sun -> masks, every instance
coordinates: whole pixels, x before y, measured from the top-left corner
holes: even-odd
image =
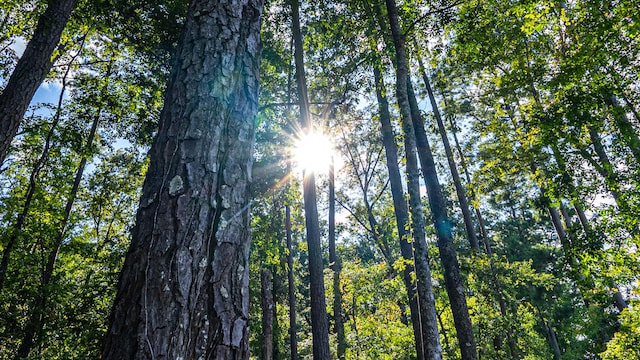
[[[306,172],[311,172],[315,174],[328,172],[333,154],[333,150],[334,146],[328,136],[318,131],[312,131],[312,132],[300,135],[295,142],[294,147],[294,159],[297,168]]]

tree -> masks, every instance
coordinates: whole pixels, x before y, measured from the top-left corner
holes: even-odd
[[[313,358],[319,360],[330,360],[329,338],[328,334],[329,330],[326,308],[325,288],[323,274],[323,265],[317,205],[315,174],[311,171],[303,173],[303,191],[309,262],[312,330],[313,344]],[[294,54],[298,99],[300,111],[300,122],[303,134],[311,133],[314,129],[310,111],[304,65],[302,35],[300,27],[299,6],[299,0],[290,0],[293,42],[295,50]]]
[[[0,94],[0,163],[4,162],[9,147],[17,131],[19,126],[33,96],[53,65],[52,56],[60,40],[63,31],[77,0],[52,0],[39,20],[34,34],[12,73],[6,86]]]
[[[399,106],[401,111],[405,137],[414,137],[414,144],[406,145],[408,153],[415,150],[408,147],[416,146],[419,155],[430,204],[431,213],[437,236],[440,257],[444,270],[445,285],[449,298],[456,326],[462,358],[466,360],[477,359],[477,352],[470,318],[456,254],[453,242],[450,223],[448,218],[443,194],[439,184],[432,153],[425,134],[423,122],[415,106],[412,112],[410,103],[416,99],[408,93],[409,85],[408,65],[404,37],[400,27],[396,5],[393,0],[386,0],[387,9],[392,33],[396,56],[396,90]]]
[[[103,359],[172,357],[211,357],[221,359],[248,359],[248,290],[249,210],[248,199],[252,158],[253,118],[257,109],[258,69],[261,49],[259,35],[262,2],[253,0],[220,3],[216,1],[194,0],[190,6],[172,75],[167,88],[158,134],[150,152],[150,163],[132,236],[132,242],[123,267],[103,351]]]

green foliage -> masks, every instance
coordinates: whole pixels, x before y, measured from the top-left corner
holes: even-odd
[[[603,360],[625,359],[632,360],[636,360],[640,359],[640,314],[634,306],[635,304],[630,307],[622,311],[619,318],[621,324],[619,329],[611,340],[607,344],[606,350],[600,354]]]

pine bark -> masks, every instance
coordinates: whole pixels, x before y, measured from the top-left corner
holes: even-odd
[[[419,140],[415,145],[419,151],[423,175],[427,189],[432,216],[437,235],[439,252],[444,271],[445,285],[451,305],[454,320],[463,360],[477,360],[477,354],[474,336],[465,296],[451,230],[451,225],[446,212],[445,200],[440,187],[432,154],[428,142]],[[405,138],[414,136],[415,126],[421,123],[419,113],[412,113],[408,93],[408,65],[404,39],[399,22],[397,9],[394,0],[386,0],[386,2],[396,55],[396,68],[397,96],[405,133]],[[427,140],[425,135],[423,140]]]
[[[24,115],[36,91],[43,81],[53,65],[52,54],[58,45],[63,31],[77,0],[52,0],[45,11],[40,17],[34,34],[31,38],[0,96],[0,165],[5,159],[11,142],[15,136]]]
[[[316,193],[315,176],[312,172],[304,172],[303,177],[303,198],[305,214],[305,220],[309,259],[311,318],[312,327],[313,359],[318,360],[330,360],[329,334],[329,327],[327,315],[322,255]],[[299,6],[299,0],[290,0],[292,19],[292,31],[294,43],[294,54],[297,88],[300,112],[300,120],[303,133],[313,131],[306,83],[303,53],[303,39],[300,27]]]
[[[261,48],[259,36],[262,0],[242,0],[226,2],[211,0],[193,0],[190,5],[175,65],[167,89],[157,137],[150,151],[150,161],[130,246],[121,274],[102,354],[102,359],[248,359],[248,319],[249,189],[251,178],[254,119],[258,104],[258,76]]]

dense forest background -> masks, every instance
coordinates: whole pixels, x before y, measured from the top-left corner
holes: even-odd
[[[302,112],[333,142],[332,160],[325,171],[315,169],[329,346],[332,359],[426,359],[416,341],[437,341],[445,359],[486,359],[640,359],[640,315],[638,297],[640,226],[640,3],[636,0],[525,1],[487,0],[389,2],[366,0],[296,2],[273,0],[264,5],[261,36],[263,43],[251,202],[250,305],[250,344],[252,357],[264,359],[313,358],[312,313],[310,258],[315,254],[306,241],[302,165],[294,162]],[[57,359],[99,358],[148,163],[147,154],[156,132],[166,83],[188,6],[187,0],[81,0],[76,3],[53,55],[51,71],[25,114],[0,170],[0,358]],[[4,0],[0,5],[0,86],[5,87],[47,6],[57,1]],[[427,313],[434,315],[435,337],[419,333]],[[450,284],[454,279],[466,309],[451,295]],[[464,334],[464,311],[473,327]]]

